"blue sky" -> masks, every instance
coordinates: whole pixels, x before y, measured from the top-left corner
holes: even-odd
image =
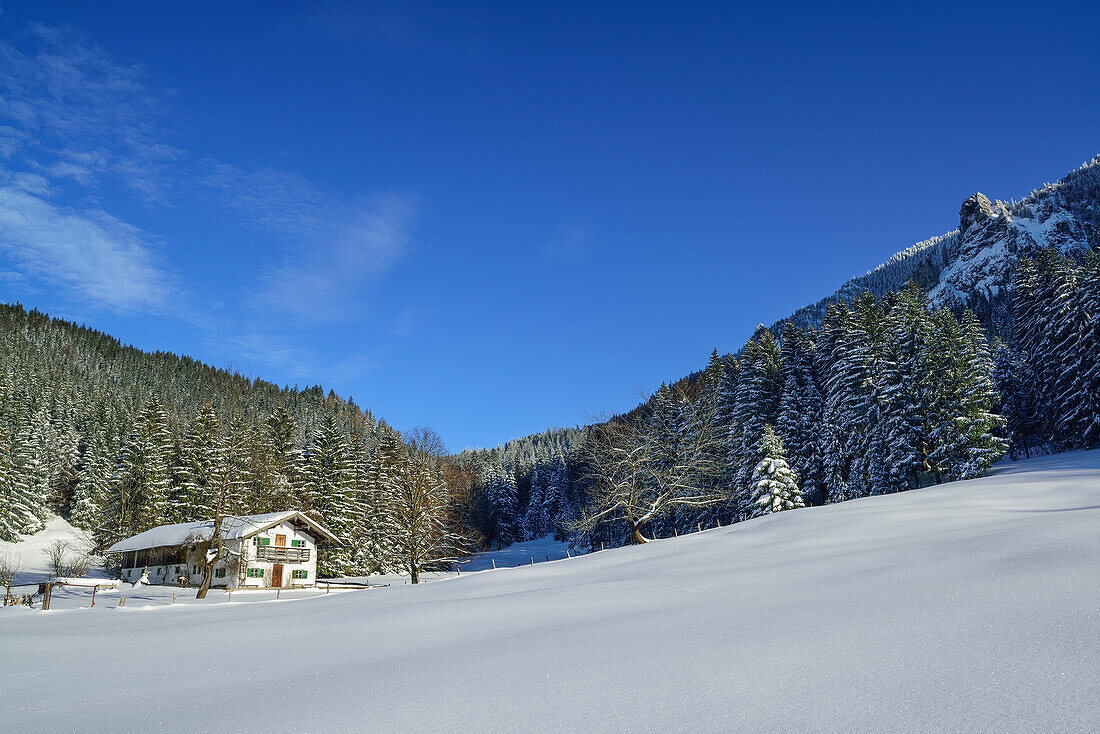
[[[961,200],[978,189],[995,198],[1018,197],[1100,153],[1100,15],[1094,3],[929,5],[669,3],[189,3],[184,5],[4,2],[0,20],[0,296],[103,330],[143,349],[175,351],[283,384],[330,386],[400,428],[432,424],[455,451],[631,408],[661,383],[705,366],[709,351],[738,349],[754,329],[826,294],[909,244],[954,229]]]

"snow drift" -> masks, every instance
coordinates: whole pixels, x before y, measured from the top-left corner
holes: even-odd
[[[9,662],[0,668],[0,721],[9,730],[94,731],[247,731],[274,727],[306,731],[625,730],[789,731],[1080,731],[1095,726],[1100,688],[1100,627],[1096,591],[1100,573],[1100,450],[1045,458],[998,468],[987,478],[784,513],[702,533],[560,561],[463,575],[460,579],[283,602],[32,612],[0,616],[0,647]]]

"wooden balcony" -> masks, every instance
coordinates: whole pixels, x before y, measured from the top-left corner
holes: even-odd
[[[264,545],[257,548],[257,559],[279,562],[301,563],[309,561],[311,549],[307,548]]]

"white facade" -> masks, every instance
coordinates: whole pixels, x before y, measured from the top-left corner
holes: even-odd
[[[298,588],[316,585],[317,546],[341,543],[334,535],[303,513],[294,511],[265,515],[227,518],[223,521],[222,534],[226,556],[215,563],[211,585],[231,588]],[[114,544],[105,553],[120,556],[122,580],[136,582],[147,576],[147,583],[192,586],[201,585],[205,550],[214,534],[212,520],[158,527]]]

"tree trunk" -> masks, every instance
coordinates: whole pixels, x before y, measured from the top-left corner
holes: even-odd
[[[643,544],[649,542],[641,533],[641,524],[636,524],[632,521],[629,521],[631,532],[631,536],[633,544]]]
[[[204,559],[202,582],[196,596],[197,599],[205,599],[212,581],[214,566],[217,561],[222,555],[223,546],[221,534],[222,517],[219,512],[214,521],[213,534],[211,542],[216,544],[217,554],[211,559],[208,553]],[[209,550],[209,543],[207,546]]]
[[[204,562],[202,581],[196,596],[197,599],[204,599],[206,596],[212,580],[213,564],[209,561]]]
[[[419,572],[418,565],[414,558],[410,558],[409,563],[409,570],[411,582],[413,584],[419,584]]]

